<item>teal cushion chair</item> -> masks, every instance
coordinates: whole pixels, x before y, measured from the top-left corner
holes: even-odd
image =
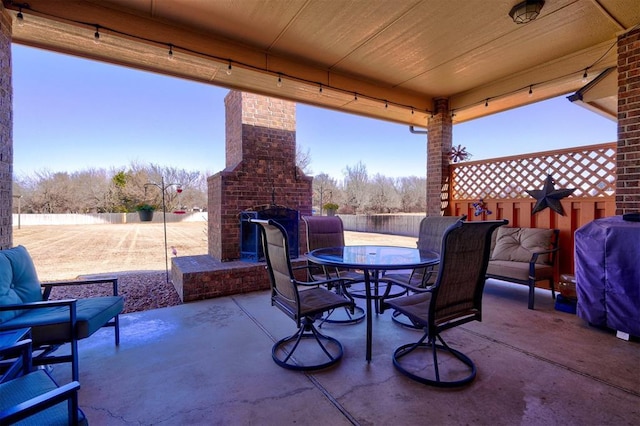
[[[34,365],[41,365],[68,362],[72,363],[72,380],[79,380],[77,340],[89,337],[103,326],[114,327],[116,345],[119,345],[119,314],[124,310],[124,298],[118,295],[117,278],[111,277],[88,280],[66,281],[40,283],[32,259],[25,247],[19,246],[10,249],[0,250],[0,331],[22,328],[31,328],[34,351]],[[49,300],[52,289],[59,286],[96,284],[98,283],[111,283],[113,288],[113,295],[97,297],[53,301]],[[54,353],[61,345],[69,343],[71,348],[70,355],[55,355]]]
[[[10,361],[8,372],[0,377],[0,425],[16,424],[23,425],[87,425],[88,421],[78,405],[78,392],[80,388],[79,382],[75,381],[59,386],[45,369],[34,368],[31,361],[32,345],[32,340],[27,338],[10,346],[0,347],[0,359]]]

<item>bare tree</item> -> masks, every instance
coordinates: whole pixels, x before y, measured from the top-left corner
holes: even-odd
[[[323,207],[325,204],[330,202],[338,204],[339,199],[339,190],[337,185],[337,181],[324,172],[314,177],[313,182],[313,206],[322,214]]]
[[[426,178],[422,178],[414,176],[398,178],[396,182],[396,186],[400,199],[400,210],[403,212],[425,212],[426,208]]]
[[[369,196],[367,188],[368,180],[368,176],[366,166],[361,160],[357,164],[352,167],[346,166],[344,173],[344,187],[345,203],[353,213],[356,213],[363,210],[367,204]]]
[[[310,149],[308,148],[305,150],[300,144],[296,144],[296,166],[301,170],[302,170],[305,175],[311,175],[313,172],[310,166],[311,162],[311,158]]]
[[[369,192],[370,194],[368,208],[375,213],[388,213],[400,210],[400,200],[392,178],[386,177],[378,173],[373,178],[370,183],[370,187]]]

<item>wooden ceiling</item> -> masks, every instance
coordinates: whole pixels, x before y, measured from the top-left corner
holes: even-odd
[[[212,84],[411,125],[426,126],[435,98],[448,98],[457,123],[578,90],[617,62],[616,38],[640,23],[640,10],[637,0],[546,0],[538,18],[526,24],[515,24],[508,13],[519,0],[82,0],[72,1],[30,0],[23,5],[20,26],[15,19],[21,3],[2,0],[14,17],[13,42]],[[93,42],[96,31],[100,34],[99,43]]]

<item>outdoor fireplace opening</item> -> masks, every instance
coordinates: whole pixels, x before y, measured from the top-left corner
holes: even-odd
[[[242,211],[240,214],[240,238],[241,242],[240,253],[241,260],[257,262],[264,260],[264,255],[262,247],[261,235],[257,226],[249,222],[249,219],[262,219],[266,220],[271,219],[284,227],[287,233],[289,244],[289,253],[291,258],[297,258],[299,254],[299,211],[282,206],[271,205],[255,207],[253,210]]]

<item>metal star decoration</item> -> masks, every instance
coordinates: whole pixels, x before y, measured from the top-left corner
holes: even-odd
[[[532,212],[534,214],[548,207],[550,208],[559,214],[564,216],[565,214],[564,210],[560,202],[560,200],[572,194],[575,190],[575,188],[571,189],[554,189],[555,181],[551,175],[548,175],[546,179],[542,190],[526,190],[527,193],[537,200]]]

